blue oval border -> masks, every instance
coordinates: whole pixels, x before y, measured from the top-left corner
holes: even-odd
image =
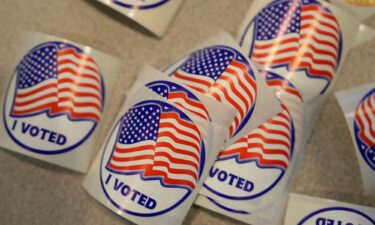
[[[311,213],[302,219],[297,225],[302,225],[314,216],[319,215],[320,213],[332,211],[345,211],[349,212],[354,213],[363,217],[374,224],[375,224],[375,221],[370,217],[364,213],[358,210],[350,208],[344,207],[330,207],[326,208],[320,209]]]
[[[243,197],[235,197],[220,193],[204,183],[203,186],[205,188],[211,192],[221,197],[232,200],[249,200],[258,198],[266,194],[274,188],[280,181],[284,176],[285,175],[285,171],[283,171],[271,185],[267,188],[257,194]],[[295,127],[293,118],[291,118],[292,123],[291,124],[292,133],[291,138],[291,153],[292,157],[294,157],[295,147]],[[237,156],[235,159],[237,163],[248,163],[255,162],[257,166],[257,167],[265,169],[280,169],[277,167],[267,167],[261,166],[259,165],[257,160],[252,159],[247,161],[241,161],[243,162],[238,161],[238,160]],[[296,87],[289,81],[285,78],[275,73],[270,71],[266,71],[269,75],[282,79],[286,81],[294,88]],[[218,161],[223,161],[228,160],[233,158],[235,157],[229,157],[222,159],[218,159]]]
[[[99,173],[101,186],[107,199],[118,209],[125,213],[136,216],[141,217],[152,217],[164,214],[172,210],[177,207],[187,199],[193,191],[189,191],[176,203],[170,207],[161,211],[152,213],[139,213],[128,210],[122,207],[111,198],[107,192],[104,185],[103,181],[102,172],[104,157],[106,151],[104,150],[101,157],[100,165],[100,169]],[[116,124],[116,125],[108,137],[112,137],[116,129],[115,129],[119,124],[121,122],[121,118]],[[154,100],[155,101],[145,100],[147,101],[143,101],[140,103],[149,102],[160,102],[162,101]],[[108,146],[108,143],[110,138],[108,138],[105,142],[104,146]],[[205,148],[203,145],[203,156],[205,159]],[[142,175],[141,178],[143,180]]]
[[[156,8],[170,1],[171,0],[159,0],[159,2],[153,4],[140,6],[129,4],[122,2],[118,0],[112,0],[113,3],[119,6],[131,9],[136,9],[145,10],[149,9]]]
[[[338,69],[341,63],[343,47],[344,43],[343,38],[341,26],[340,29],[339,35],[340,37],[337,62],[337,67]],[[316,77],[309,75],[307,69],[303,69],[299,71],[304,71],[309,78],[314,79],[322,79],[327,81],[327,83],[321,91],[320,94],[323,95],[331,85],[333,83],[328,78]],[[255,17],[248,23],[244,31],[241,36],[239,43],[239,44],[242,48],[245,38],[246,34],[248,33],[251,26],[254,22],[254,20],[259,14],[258,12]],[[248,54],[249,59],[252,54],[254,44],[255,40],[254,34],[251,42],[251,46],[249,50],[249,56]],[[289,72],[289,67],[286,63],[281,65],[275,66],[269,66],[273,69],[281,68],[286,66]],[[327,7],[319,3],[320,6],[327,10],[333,15],[334,15],[332,11]],[[271,2],[263,7],[261,10],[262,10],[273,3],[274,2]],[[253,30],[257,30],[256,26]],[[337,69],[335,72],[337,73]],[[334,79],[333,77],[332,80]]]
[[[375,146],[369,146],[369,148],[364,150],[362,150],[361,145],[363,143],[360,137],[359,136],[359,127],[357,123],[356,122],[355,117],[353,121],[354,129],[354,134],[356,142],[357,147],[360,152],[362,157],[370,168],[374,171],[375,171],[375,166],[370,163],[368,158],[366,155],[367,150],[369,150],[373,148],[375,151]],[[371,95],[374,94],[375,94],[375,88],[373,89],[372,89],[367,93],[365,95],[360,101],[355,110],[357,111],[358,106],[367,98]]]
[[[3,112],[3,118],[4,126],[10,138],[17,144],[23,148],[30,151],[38,154],[49,155],[55,155],[60,154],[71,151],[72,150],[84,143],[92,134],[96,128],[98,123],[98,122],[94,125],[85,137],[80,141],[74,145],[71,146],[60,150],[52,151],[47,151],[33,148],[26,145],[21,142],[13,136],[7,124],[5,108],[6,103],[9,93],[10,86],[14,77],[12,76],[15,76],[19,66],[19,63],[18,63],[13,73],[5,91],[4,99]],[[83,52],[83,50],[74,45],[70,43],[59,41],[48,41],[50,42],[45,42],[37,45],[27,52],[23,57],[38,48],[46,44],[52,43],[55,44],[62,44],[69,45],[77,50]],[[104,79],[102,73],[100,72],[101,79],[102,93],[102,103],[103,107],[102,108],[102,113],[105,106],[105,88]],[[18,79],[16,76],[16,84],[18,83]],[[14,92],[13,95],[15,95],[16,91],[16,87]],[[14,100],[13,98],[13,103],[11,104],[14,104]],[[51,117],[47,115],[47,117],[51,118]]]

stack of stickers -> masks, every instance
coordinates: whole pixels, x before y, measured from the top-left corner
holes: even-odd
[[[108,136],[102,148],[102,152],[98,154],[84,182],[85,189],[102,203],[120,215],[138,224],[180,224],[202,189],[203,183],[212,172],[212,167],[220,151],[242,139],[246,135],[269,119],[279,115],[277,119],[283,122],[284,117],[291,118],[286,108],[278,102],[254,64],[250,62],[230,36],[223,33],[210,39],[195,50],[170,65],[163,73],[149,66],[144,66]],[[241,180],[241,188],[250,189],[252,184],[238,177],[234,180],[225,172],[223,179],[237,183]]]
[[[268,85],[280,101],[282,111],[241,138],[221,152],[207,179],[196,203],[201,206],[249,224],[277,224],[281,223],[292,180],[307,141],[313,129],[325,101],[337,80],[340,71],[349,51],[353,45],[357,45],[361,36],[361,23],[359,19],[336,7],[325,2],[314,0],[277,0],[273,1],[254,1],[239,32],[237,40],[248,57],[256,64],[258,69],[264,76]],[[367,126],[367,132],[374,137],[374,116],[368,116],[373,123]],[[310,224],[331,224],[329,223],[318,223],[314,221]],[[298,223],[286,221],[288,225]],[[295,211],[288,212],[294,216]],[[354,222],[357,220],[346,220]]]
[[[341,68],[350,50],[357,42],[361,23],[359,19],[328,3],[316,0],[268,0],[254,1],[241,28],[237,42],[227,34],[221,33],[211,38],[161,71],[145,64],[128,95],[85,179],[83,186],[97,200],[116,213],[137,224],[148,225],[181,224],[193,203],[246,223],[258,225],[278,224],[282,219],[291,184],[305,146],[325,101],[337,80]],[[3,121],[0,125],[0,146],[36,158],[82,172],[86,172],[97,141],[96,132],[116,78],[120,73],[120,63],[111,57],[87,47],[55,37],[34,33],[26,36],[16,68],[10,79],[2,101],[4,109],[0,114]],[[342,104],[358,150],[364,176],[372,176],[368,183],[368,192],[374,191],[375,139],[374,131],[375,107],[374,83],[354,92],[350,104]],[[322,209],[326,203],[318,203],[306,198],[311,204],[300,208],[302,196],[292,196],[286,224],[373,224],[374,212],[366,208],[359,212],[341,202]],[[159,1],[140,1],[137,10],[151,10],[160,5],[168,5],[174,9],[170,19],[182,1]],[[142,16],[134,16],[131,1],[110,1],[110,6],[139,21],[144,21]],[[166,28],[153,30],[160,36]],[[348,99],[343,92],[338,98]],[[354,220],[347,212],[355,215]]]

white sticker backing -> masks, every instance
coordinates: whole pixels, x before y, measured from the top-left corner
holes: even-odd
[[[290,225],[375,225],[375,209],[367,207],[346,203],[312,197],[296,194],[290,194],[285,221],[285,224]]]
[[[126,102],[92,166],[83,184],[86,190],[100,202],[121,216],[137,224],[148,225],[181,224],[193,203],[212,165],[228,134],[229,122],[217,121],[218,116],[210,117],[214,114],[223,114],[232,122],[235,111],[214,101],[206,101],[207,97],[203,95],[199,97],[181,84],[168,80],[168,76],[163,74],[147,65],[140,73],[141,80],[149,80],[137,91],[133,91]],[[205,117],[207,123],[202,123],[202,117]],[[151,81],[151,76],[157,79]],[[219,113],[216,108],[222,109]]]
[[[354,14],[354,15],[362,20],[364,20],[369,17],[375,14],[375,1],[373,0],[328,0],[328,1],[337,6]]]
[[[369,195],[375,195],[375,83],[369,83],[355,88],[335,93],[337,99],[345,116],[347,124],[351,134],[353,141],[362,176],[362,180],[364,185],[365,193]]]
[[[24,38],[20,48],[18,61],[4,93],[1,104],[2,108],[0,115],[2,119],[0,126],[0,145],[6,149],[46,161],[84,173],[88,168],[92,153],[96,148],[96,133],[106,107],[111,96],[111,91],[117,77],[120,73],[120,62],[116,59],[85,46],[56,37],[35,33],[28,33]]]
[[[150,31],[158,36],[163,36],[178,10],[184,0],[95,0],[104,4],[128,17],[143,26]]]

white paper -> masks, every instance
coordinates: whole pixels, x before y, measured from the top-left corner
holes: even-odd
[[[0,113],[2,120],[0,124],[0,146],[12,151],[78,171],[85,172],[88,168],[93,153],[96,149],[96,134],[104,111],[107,107],[116,78],[120,75],[121,63],[116,59],[91,48],[56,37],[37,33],[26,33],[23,38],[22,44],[19,49],[19,54],[14,71],[5,90],[1,104],[3,108]]]
[[[257,69],[252,62],[247,59],[233,39],[226,33],[219,33],[219,34],[207,40],[186,56],[168,66],[165,72],[186,85],[218,101],[226,104],[232,106],[237,109],[237,115],[230,129],[231,138],[228,142],[229,145],[281,111],[279,104],[272,92],[266,85],[263,77],[259,74]],[[244,73],[241,68],[248,71]]]
[[[336,5],[341,8],[345,10],[346,10],[362,20],[364,20],[369,17],[375,14],[375,1],[373,0],[330,0],[328,1],[333,3],[332,4]]]
[[[296,194],[290,194],[285,221],[286,225],[330,225],[328,224],[336,225],[340,224],[345,225],[353,224],[354,225],[371,225],[375,224],[375,209],[367,207],[352,204],[317,198]]]
[[[137,91],[132,91],[108,136],[100,152],[94,162],[83,184],[86,190],[100,202],[121,216],[137,224],[148,225],[181,224],[183,220],[194,201],[219,151],[222,147],[227,136],[229,122],[226,123],[225,120],[217,121],[220,116],[210,116],[216,114],[222,114],[228,117],[227,121],[233,120],[235,111],[222,105],[215,101],[211,101],[204,95],[192,97],[194,94],[184,87],[177,83],[173,83],[169,78],[149,66],[145,66],[141,72],[137,87],[142,81],[148,81]],[[173,127],[166,125],[157,128],[158,135],[154,150],[147,149],[143,150],[142,157],[151,155],[150,159],[133,158],[130,162],[120,160],[131,157],[137,157],[129,150],[124,150],[122,155],[117,148],[124,137],[134,139],[139,138],[135,135],[148,134],[156,129],[154,124],[162,124],[167,114],[167,110],[172,113],[177,113],[184,121]],[[205,137],[201,135],[201,120],[191,111],[183,107],[179,107],[172,95],[165,96],[161,95],[163,86],[155,86],[151,78],[158,82],[164,82],[170,89],[169,93],[173,93],[173,87],[178,87],[181,93],[187,93],[196,104],[203,104],[210,118]],[[159,122],[154,123],[153,114],[150,110],[155,105],[161,105],[160,109],[164,114],[160,114]],[[193,148],[197,149],[195,142],[199,136],[199,157],[197,162]],[[132,115],[138,112],[134,110],[142,110],[141,114],[137,114],[133,119],[123,115]],[[145,129],[136,119],[142,120],[144,116]],[[138,133],[132,134],[132,129],[143,129]],[[170,161],[163,157],[167,152],[170,156]],[[173,134],[174,139],[168,139],[167,134]],[[131,168],[132,165],[139,165],[143,168]],[[158,174],[158,170],[166,172],[162,175]],[[152,168],[145,169],[150,162]],[[173,119],[168,119],[168,124],[172,123]],[[128,128],[120,130],[120,125]],[[130,144],[122,148],[131,148]],[[178,173],[175,169],[184,169]],[[223,109],[218,113],[216,108]],[[169,165],[171,170],[165,171]],[[170,143],[172,146],[163,146]],[[144,141],[141,137],[142,145]]]
[[[165,33],[169,25],[172,21],[182,3],[183,0],[96,0],[121,13],[126,16],[143,26],[150,31],[158,36],[163,36]]]
[[[362,44],[370,41],[374,39],[375,37],[375,30],[372,28],[363,24],[361,24],[358,30],[358,32],[355,41],[353,45],[353,48],[358,46]]]
[[[375,146],[375,131],[374,127],[375,121],[375,83],[370,83],[351,89],[342,91],[335,93],[337,99],[345,116],[347,124],[351,134],[360,168],[365,191],[366,195],[375,195],[375,160],[374,156]]]
[[[258,210],[274,203],[275,199],[278,199],[281,194],[286,192],[289,183],[295,169],[296,164],[301,154],[302,135],[303,129],[302,125],[303,117],[303,105],[302,98],[295,86],[279,75],[269,71],[262,71],[266,77],[266,82],[279,99],[283,107],[283,111],[261,125],[260,126],[220,153],[219,158],[211,170],[209,175],[200,194],[211,198],[227,206],[232,207],[240,208],[246,211]]]
[[[268,1],[254,1],[250,8],[240,29],[237,39],[248,56],[259,66],[266,68],[270,68],[275,72],[286,78],[297,87],[302,94],[306,109],[304,122],[305,132],[304,137],[309,137],[319,117],[325,101],[337,81],[343,64],[345,63],[348,53],[355,43],[360,25],[360,21],[355,17],[340,9],[330,4],[323,1],[315,1],[311,0],[307,1],[294,0],[284,1]],[[280,13],[284,16],[289,15],[283,11],[291,11],[294,16],[287,19],[281,16],[280,20],[287,24],[292,23],[292,30],[284,32],[282,23],[277,23],[265,20],[267,13]],[[261,32],[263,21],[267,21],[269,25],[275,27],[277,31],[281,29],[280,36],[273,38],[271,33],[272,46],[271,49],[261,39],[271,31]],[[280,6],[285,7],[282,11],[277,11]],[[272,11],[261,11],[266,8]],[[318,16],[323,12],[326,16]],[[285,40],[289,40],[288,44],[284,44]],[[279,42],[279,40],[284,40],[284,42]],[[258,14],[261,12],[265,14]]]

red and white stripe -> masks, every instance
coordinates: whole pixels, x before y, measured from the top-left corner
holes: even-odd
[[[13,110],[13,115],[19,115],[30,114],[49,109],[49,113],[52,115],[63,113],[68,113],[72,119],[90,118],[96,121],[100,120],[102,107],[101,86],[101,79],[98,67],[92,58],[78,53],[73,49],[66,49],[57,52],[57,79],[48,79],[28,89],[18,89]]]
[[[302,97],[298,90],[292,87],[290,87],[286,82],[288,81],[284,81],[277,79],[273,79],[275,80],[267,80],[267,84],[273,91],[278,99],[284,104],[291,116],[293,120],[293,124],[295,129],[295,133],[296,139],[300,137],[302,126],[303,103],[303,101]]]
[[[207,136],[209,125],[209,120],[210,120],[208,112],[205,106],[200,102],[194,99],[190,98],[189,97],[185,92],[169,92],[168,96],[168,100],[171,104],[175,105],[184,111],[187,111],[195,117],[193,119],[191,115],[189,117],[193,120],[199,129],[200,133],[202,137],[206,138]]]
[[[286,30],[291,22],[293,18],[293,14],[295,14],[297,10],[299,5],[298,1],[294,1],[290,8],[289,12],[286,16],[275,39],[269,40],[256,40],[253,46],[251,57],[253,61],[261,65],[270,66],[282,64],[290,64],[295,58],[299,50],[300,44],[300,37],[299,33],[293,32],[286,34]]]
[[[230,136],[234,133],[244,118],[251,109],[254,104],[256,96],[256,84],[254,79],[249,75],[247,66],[240,62],[233,60],[227,67],[225,70],[215,82],[210,78],[203,76],[193,76],[179,69],[174,75],[174,76],[186,85],[204,94],[210,95],[219,101],[233,106],[238,112],[230,129]]]
[[[368,146],[366,147],[371,147],[375,146],[375,93],[373,93],[363,100],[357,107],[355,114],[355,121],[357,124],[359,128],[359,136],[362,141]]]
[[[219,158],[225,158],[235,156],[240,161],[255,160],[260,166],[281,168],[282,170],[286,170],[288,168],[291,156],[290,150],[291,148],[291,117],[285,106],[283,104],[283,111],[254,130],[249,134],[241,138],[236,142],[224,151],[220,153]]]
[[[172,75],[174,76],[181,81],[187,86],[201,93],[207,93],[214,82],[215,82],[212,78],[204,76],[192,76],[192,74],[186,72],[180,69],[179,69]]]
[[[58,107],[55,113],[65,112],[69,113],[74,118],[78,118],[82,117],[91,118],[97,121],[100,119],[101,113],[101,79],[99,69],[92,58],[84,55],[79,54],[73,49],[67,49],[57,52],[58,77]]]
[[[31,114],[46,110],[46,109],[50,109],[55,106],[58,101],[57,88],[57,83],[56,79],[48,79],[32,87],[25,89],[17,89],[12,114],[20,116],[24,115]]]
[[[263,41],[256,41],[251,58],[258,63],[267,66],[273,66],[277,65],[288,64],[290,70],[295,70],[306,69],[310,76],[321,77],[332,80],[337,69],[340,38],[340,28],[337,19],[330,13],[324,10],[324,6],[314,5],[301,5],[301,29],[300,34],[296,33],[292,33],[286,34],[280,33],[275,40]],[[283,26],[288,26],[290,20],[286,19]]]
[[[108,167],[113,170],[122,171],[143,171],[144,177],[161,177],[166,185],[171,185],[184,186],[194,190],[199,174],[201,140],[199,131],[195,125],[180,118],[178,114],[174,112],[169,112],[160,114],[160,121],[157,141],[145,141],[134,144],[121,144],[117,143],[116,148],[109,163]]]

